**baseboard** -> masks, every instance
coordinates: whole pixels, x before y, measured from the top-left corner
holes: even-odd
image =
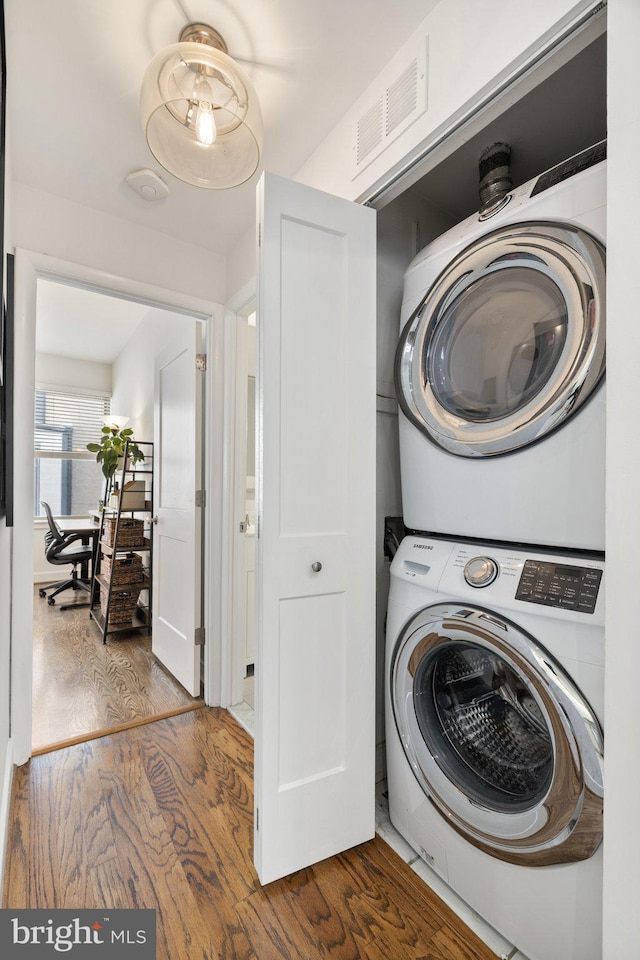
[[[14,771],[13,756],[13,742],[11,738],[7,742],[6,754],[3,769],[3,778],[1,786],[0,803],[0,895],[4,887],[6,857],[8,846],[13,775]]]

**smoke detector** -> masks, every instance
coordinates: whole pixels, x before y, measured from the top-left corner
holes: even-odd
[[[130,173],[126,178],[126,182],[135,193],[144,200],[148,202],[156,202],[164,200],[169,194],[169,189],[162,179],[153,171],[149,169],[141,169]]]

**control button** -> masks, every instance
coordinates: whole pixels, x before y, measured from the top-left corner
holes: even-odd
[[[497,563],[493,559],[486,557],[476,557],[468,561],[464,569],[464,577],[467,583],[473,587],[483,587],[488,585],[496,579],[499,571]]]
[[[578,602],[578,611],[590,614],[594,614],[595,610],[595,602],[586,602],[582,600]]]

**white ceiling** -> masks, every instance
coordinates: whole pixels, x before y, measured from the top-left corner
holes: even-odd
[[[83,360],[110,363],[114,361],[149,310],[148,306],[57,282],[39,279],[37,286],[37,305],[36,348],[37,352]]]
[[[149,154],[139,120],[139,94],[143,73],[153,53],[176,40],[181,29],[190,19],[208,22],[224,36],[231,55],[240,61],[253,81],[262,105],[265,124],[264,168],[286,176],[293,174],[439,0],[252,0],[247,4],[236,0],[5,0],[9,113],[13,176],[25,183],[222,253],[228,252],[253,222],[255,176],[248,184],[226,191],[209,191],[186,185],[164,171]],[[155,205],[142,200],[123,183],[128,172],[149,167],[163,178],[171,191],[168,199]]]

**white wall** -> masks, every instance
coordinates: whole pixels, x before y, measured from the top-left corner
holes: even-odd
[[[227,258],[227,278],[226,299],[227,303],[237,294],[255,280],[257,267],[256,262],[256,232],[255,224],[249,228],[230,252]]]
[[[608,282],[607,385],[607,581],[605,714],[606,766],[604,873],[604,960],[636,960],[640,951],[640,872],[637,865],[640,852],[640,817],[638,813],[640,730],[638,683],[640,676],[640,648],[637,609],[637,546],[640,541],[640,451],[638,419],[638,385],[640,346],[640,273],[638,269],[640,205],[637,164],[640,147],[640,61],[636,44],[640,33],[640,4],[635,0],[613,0],[608,7]]]
[[[181,324],[185,323],[184,315],[161,309],[149,307],[147,313],[133,335],[112,365],[112,409],[129,417],[128,427],[132,427],[136,439],[142,441],[154,441],[154,381],[155,359],[173,339]]]
[[[12,239],[15,246],[100,270],[115,275],[217,302],[224,302],[226,267],[224,257],[211,251],[174,239],[167,235],[25,185],[19,182],[13,183]]]
[[[36,387],[72,388],[99,392],[110,396],[112,388],[112,365],[108,363],[82,360],[39,352],[35,358],[35,369]]]

